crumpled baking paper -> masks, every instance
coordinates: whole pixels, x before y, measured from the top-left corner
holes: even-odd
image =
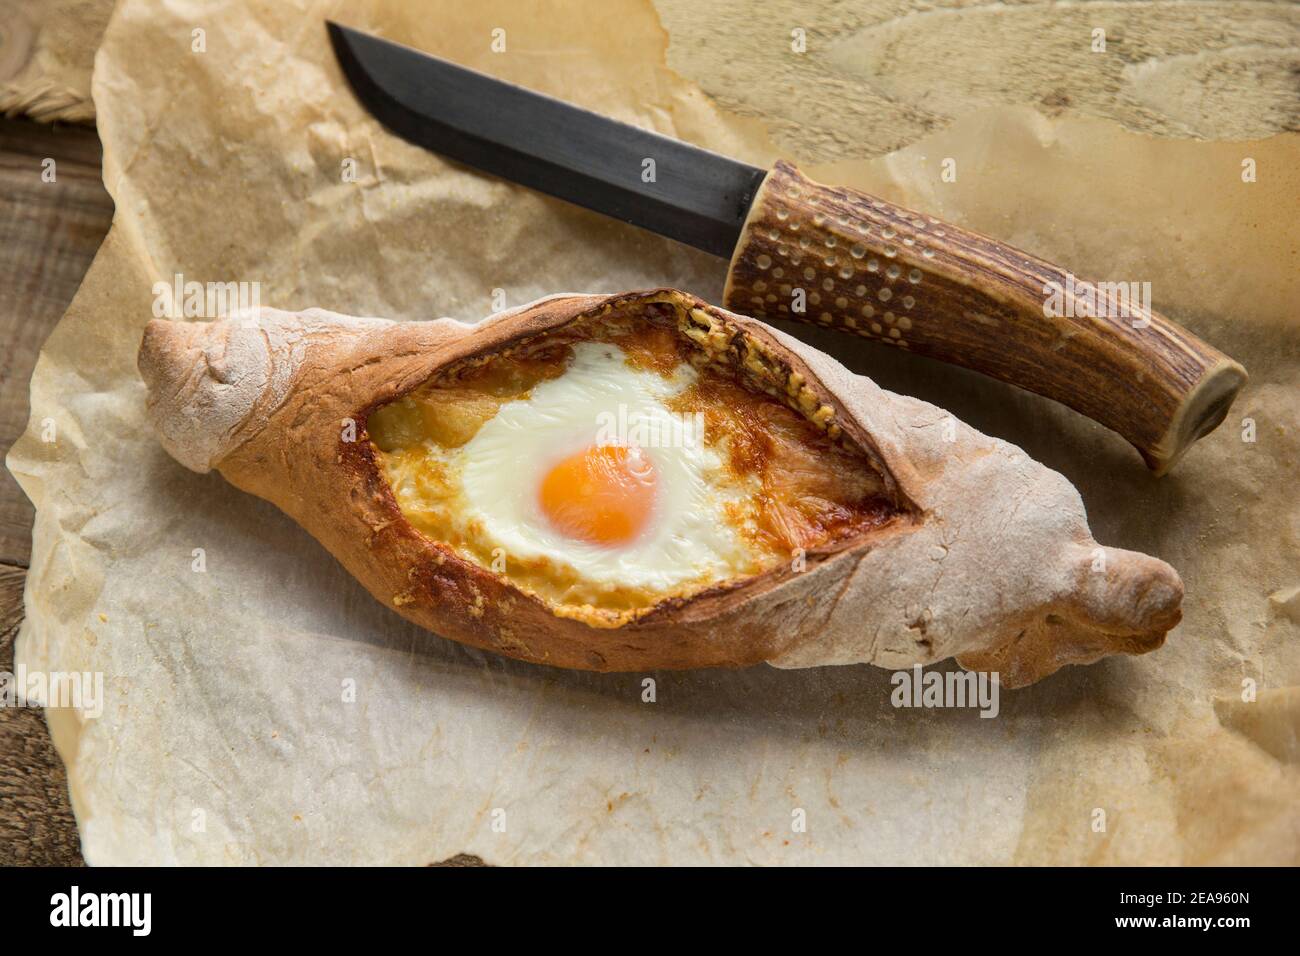
[[[894,708],[890,673],[872,668],[597,675],[527,666],[457,646],[415,629],[375,602],[305,533],[267,504],[168,459],[146,426],[134,356],[160,280],[258,282],[262,304],[414,319],[451,315],[468,320],[557,290],[610,291],[671,284],[717,300],[725,266],[700,253],[448,163],[387,135],[350,97],[326,44],[326,14],[615,116],[759,163],[773,158],[761,127],[723,114],[663,65],[665,39],[649,7],[632,0],[533,11],[512,3],[227,3],[220,8],[124,0],[97,56],[94,90],[116,222],[73,304],[45,347],[32,381],[32,424],[7,461],[39,509],[17,663],[31,670],[103,672],[107,699],[97,718],[64,707],[47,711],[90,863],[429,863],[467,852],[491,863],[1293,863],[1300,859],[1300,560],[1300,518],[1294,490],[1300,443],[1295,135],[1248,143],[1175,143],[1128,134],[1102,122],[989,111],[880,160],[807,170],[991,233],[1097,279],[1151,281],[1154,304],[1245,363],[1253,379],[1223,425],[1157,481],[1119,437],[1054,404],[976,375],[815,328],[788,327],[884,385],[937,403],[1065,473],[1081,490],[1098,540],[1168,559],[1186,580],[1185,620],[1157,653],[1069,669],[1025,690],[1003,693],[995,720],[971,710]]]
[[[0,0],[0,114],[7,116],[25,115],[40,121],[92,122],[95,114],[91,94],[91,69],[99,39],[113,9],[113,0]]]

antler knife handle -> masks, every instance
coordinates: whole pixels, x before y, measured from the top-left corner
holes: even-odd
[[[1061,402],[1116,431],[1134,445],[1157,475],[1166,472],[1193,442],[1219,425],[1247,375],[1234,361],[1115,286],[1083,284],[1058,267],[1005,244],[848,188],[819,185],[785,162],[775,164],[756,196],[731,263],[725,296],[726,308],[761,318],[781,318],[824,325],[975,370]]]

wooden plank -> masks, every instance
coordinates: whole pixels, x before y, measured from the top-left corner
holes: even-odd
[[[100,179],[101,148],[95,130],[82,127],[53,127],[20,120],[0,120],[0,273],[8,280],[0,285],[0,448],[7,450],[27,424],[30,377],[41,345],[70,303],[111,222],[113,207]],[[42,711],[30,708],[0,708],[0,864],[81,865],[80,843],[69,803],[64,769],[50,739]],[[29,558],[33,507],[7,470],[0,470],[0,673],[13,671],[13,641],[22,618],[22,591]],[[42,179],[46,159],[53,160],[53,182]]]
[[[26,426],[29,412],[29,382],[39,349],[71,301],[111,222],[113,205],[100,180],[100,143],[94,130],[83,127],[52,127],[21,120],[0,120],[0,275],[13,278],[0,284],[0,448],[7,450]],[[25,567],[29,559],[33,508],[6,469],[0,472],[0,563]],[[47,161],[53,161],[53,183],[42,180]]]
[[[1300,125],[1294,78],[1298,14],[1293,5],[1215,0],[1055,6],[1040,0],[1008,5],[959,0],[940,9],[905,0],[778,2],[755,19],[752,0],[656,0],[665,25],[672,33],[668,63],[733,110],[763,118],[782,147],[807,160],[827,161],[876,154],[911,142],[981,103],[1026,104],[1051,112],[1067,107],[1113,119],[1141,132],[1224,138],[1259,136]],[[94,130],[0,120],[0,310],[0,449],[6,449],[27,424],[29,378],[40,345],[66,308],[108,227],[113,207],[99,180],[100,148]],[[79,844],[68,804],[65,777],[39,710],[0,711],[0,863],[79,864]],[[0,672],[12,667],[12,639],[21,618],[22,581],[30,553],[31,506],[7,472],[0,471]],[[806,32],[808,55],[791,55],[792,32]],[[1107,29],[1107,54],[1092,52],[1092,30]],[[41,181],[41,160],[56,161],[56,182]],[[461,856],[450,863],[477,862]]]
[[[979,108],[994,105],[1023,105],[1052,115],[1066,109],[1111,120],[1148,135],[1249,140],[1300,127],[1300,103],[1294,74],[1300,59],[1300,5],[1242,0],[1167,0],[1058,4],[1042,0],[995,4],[982,0],[947,0],[942,4],[905,0],[768,0],[757,17],[753,0],[653,0],[669,37],[668,64],[729,110],[761,119],[786,157],[804,164],[863,158],[901,148]]]
[[[82,864],[78,832],[70,807],[64,767],[51,742],[42,711],[34,708],[0,708],[0,865],[47,865],[76,866]],[[22,616],[22,592],[26,569],[0,565],[0,672],[13,672],[13,640]]]

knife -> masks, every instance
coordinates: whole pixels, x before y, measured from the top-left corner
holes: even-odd
[[[616,121],[381,38],[328,21],[329,38],[344,75],[363,106],[394,134],[452,160],[644,228],[730,260],[723,306],[760,319],[784,319],[822,325],[973,370],[1061,402],[1122,435],[1157,475],[1167,472],[1193,442],[1220,425],[1247,375],[1238,363],[1149,307],[1136,283],[1087,283],[1057,266],[1003,243],[850,188],[818,184],[782,160],[769,171]]]

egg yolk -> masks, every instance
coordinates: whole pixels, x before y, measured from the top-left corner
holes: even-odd
[[[557,463],[545,476],[538,491],[541,511],[556,530],[570,538],[606,547],[619,547],[635,539],[648,522],[654,505],[657,479],[652,461],[639,446],[593,445]]]

